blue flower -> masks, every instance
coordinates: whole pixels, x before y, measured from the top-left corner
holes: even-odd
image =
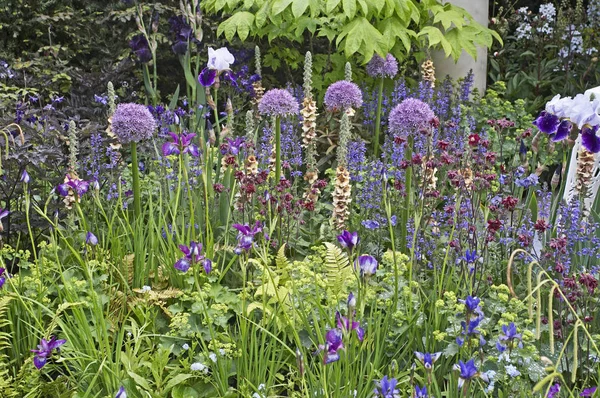
[[[344,348],[343,341],[342,342],[343,335],[340,329],[335,328],[330,330],[326,334],[325,339],[326,341],[324,346],[320,346],[320,350],[324,349],[326,352],[323,360],[324,364],[328,364],[339,360],[340,356],[338,352],[339,350]]]
[[[92,232],[88,231],[86,235],[85,243],[92,246],[96,246],[98,243],[99,242],[98,239]]]
[[[63,339],[59,340],[54,336],[47,340],[42,338],[36,350],[29,350],[36,354],[34,358],[34,364],[38,370],[39,369],[43,368],[47,362],[48,358],[51,356],[53,351],[55,350],[59,351],[59,347],[66,343],[66,340]]]
[[[432,370],[433,369],[433,365],[440,357],[442,353],[441,352],[433,353],[434,354],[428,353],[423,353],[416,351],[415,350],[415,355],[420,362],[423,363],[424,367],[428,370]]]
[[[201,255],[202,248],[202,244],[192,241],[189,246],[179,245],[179,249],[185,256],[176,261],[174,268],[185,273],[187,272],[192,265],[198,263],[202,263],[204,269],[207,274],[212,270],[212,262],[208,259]]]
[[[239,255],[244,251],[249,251],[253,247],[254,243],[254,236],[262,231],[262,227],[259,221],[256,221],[255,225],[251,227],[248,225],[237,224],[233,224],[232,227],[238,230],[238,234],[237,238],[238,240],[238,245],[236,249],[235,248],[235,253]]]
[[[458,387],[459,389],[463,387],[464,383],[471,380],[479,375],[477,367],[476,367],[473,358],[465,363],[461,359],[458,365],[455,365],[455,369],[460,371],[459,378]]]
[[[556,133],[559,125],[561,121],[559,117],[551,113],[544,111],[542,111],[533,123],[539,130],[546,134],[552,134]]]
[[[115,397],[116,398],[127,398],[127,395],[124,387],[122,386],[121,386],[118,391]]]
[[[396,387],[398,382],[395,378],[388,378],[388,376],[384,376],[377,384],[377,386],[374,391],[375,397],[388,398],[399,398],[400,396],[399,391]]]
[[[30,181],[30,177],[25,168],[21,174],[20,181],[26,184],[28,184]]]
[[[358,339],[362,342],[364,338],[364,333],[365,335],[364,328],[360,327],[360,323],[355,321],[351,321],[348,318],[341,316],[340,312],[336,312],[336,322],[338,328],[347,332],[356,331]]]
[[[414,397],[417,398],[429,398],[426,386],[423,386],[421,390],[418,385],[416,386],[415,387],[415,393]]]
[[[365,220],[360,223],[366,228],[372,230],[380,228],[380,224],[378,221],[372,220]]]

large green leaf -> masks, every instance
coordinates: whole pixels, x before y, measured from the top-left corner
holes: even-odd
[[[343,28],[337,39],[338,47],[344,40],[344,49],[346,57],[349,57],[360,50],[360,52],[364,57],[365,62],[371,59],[375,52],[382,54],[386,54],[388,49],[385,45],[385,41],[383,36],[365,17],[357,17]]]
[[[308,0],[294,0],[292,6],[292,12],[295,18],[297,19],[304,14],[309,5],[310,1]]]
[[[276,15],[284,11],[294,0],[275,0],[271,9],[272,15]],[[298,0],[296,0],[297,3]]]
[[[217,30],[217,35],[225,34],[225,36],[228,41],[232,41],[237,31],[238,37],[243,41],[248,37],[250,30],[255,20],[255,16],[251,13],[246,11],[242,11],[234,14],[229,18],[220,24]]]
[[[446,39],[440,29],[432,26],[426,26],[419,32],[418,37],[426,36],[429,43],[429,47],[434,47],[441,46],[445,53],[447,57],[452,55],[452,46],[450,42]]]
[[[356,14],[357,8],[356,0],[342,0],[343,7],[344,13],[348,19],[352,19],[354,18]]]

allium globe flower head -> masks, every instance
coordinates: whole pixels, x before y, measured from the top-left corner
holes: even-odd
[[[299,106],[298,102],[295,98],[289,91],[282,89],[271,89],[264,94],[258,106],[258,110],[262,115],[280,117],[297,114],[299,111]]]
[[[112,117],[112,130],[122,144],[127,144],[133,142],[137,142],[151,138],[157,127],[156,121],[146,106],[133,103],[126,103],[118,105]]]
[[[415,98],[407,98],[394,107],[390,113],[388,123],[389,129],[392,134],[397,135],[401,137],[405,137],[429,126],[435,119],[435,115],[429,106],[429,105]]]
[[[332,112],[337,111],[345,111],[351,108],[357,108],[361,107],[363,102],[361,89],[355,83],[344,80],[342,80],[332,84],[328,87],[324,98],[324,102],[327,110]]]
[[[395,57],[388,53],[385,59],[377,54],[375,54],[367,66],[367,73],[372,77],[381,78],[386,77],[393,78],[398,72],[398,63]]]

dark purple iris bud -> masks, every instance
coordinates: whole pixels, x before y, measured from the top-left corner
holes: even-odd
[[[423,353],[416,351],[415,350],[415,355],[417,358],[424,366],[428,371],[433,369],[433,366],[435,362],[439,359],[442,353],[441,352],[433,353]]]
[[[0,268],[0,289],[3,287],[6,281],[6,274],[5,276],[6,269],[1,267]]]
[[[88,231],[86,235],[85,243],[92,246],[96,246],[99,242],[98,239],[92,232]]]
[[[561,122],[560,118],[557,116],[545,111],[542,111],[537,118],[533,123],[538,129],[544,133],[549,134],[553,134],[557,132],[558,127]]]
[[[341,234],[337,236],[337,238],[341,246],[350,250],[352,250],[360,241],[358,234],[358,232],[350,232],[346,230],[344,230]]]
[[[212,261],[209,259],[204,259],[202,263],[204,270],[207,275],[212,271]]]
[[[36,354],[34,358],[34,364],[38,370],[42,368],[46,365],[48,358],[53,354],[51,353],[55,350],[59,351],[59,347],[66,343],[66,340],[63,339],[59,340],[54,336],[49,340],[41,339],[40,343],[36,349],[30,351]]]
[[[583,147],[590,152],[595,153],[600,152],[600,139],[596,134],[600,126],[596,126],[592,127],[586,125],[581,129],[581,133],[582,143]]]
[[[143,34],[139,34],[130,39],[129,45],[132,51],[136,56],[141,63],[149,63],[152,59],[152,53],[148,42],[146,38]]]
[[[377,270],[378,264],[377,260],[373,257],[369,255],[361,255],[356,261],[359,267],[361,276],[367,276],[374,275]]]
[[[563,120],[559,125],[556,132],[552,138],[552,140],[556,142],[561,141],[568,137],[570,133],[572,128],[572,124],[571,122],[567,120]]]

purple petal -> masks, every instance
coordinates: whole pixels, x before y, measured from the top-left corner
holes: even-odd
[[[180,259],[174,264],[174,268],[184,273],[188,271],[190,267],[190,263],[185,257]]]
[[[203,262],[203,267],[207,276],[212,270],[212,261],[209,259],[205,259]]]
[[[204,87],[208,87],[212,86],[215,82],[217,75],[217,71],[213,69],[206,68],[204,69],[203,69],[198,78],[199,83]]]
[[[328,364],[339,360],[340,359],[340,355],[336,352],[331,352],[333,353],[329,353],[325,354],[324,359],[324,364]]]
[[[570,133],[572,128],[572,124],[571,122],[567,120],[563,120],[558,127],[558,128],[555,134],[552,138],[553,141],[558,142],[556,141],[561,141],[566,138]]]
[[[600,152],[600,140],[596,133],[597,129],[598,131],[598,126],[594,127],[595,128],[584,127],[581,134],[582,140],[582,144],[589,152],[596,153]]]
[[[47,362],[47,358],[45,356],[37,355],[36,354],[33,361],[35,366],[38,370],[44,367]]]
[[[68,196],[69,194],[70,187],[68,183],[64,183],[57,186],[56,189],[60,196]]]
[[[357,334],[358,340],[362,342],[364,338],[365,332],[363,328],[359,326],[355,328]]]
[[[191,255],[190,254],[190,248],[184,245],[180,245],[178,246],[180,250],[180,251],[184,253],[187,256]]]
[[[194,144],[190,144],[185,150],[185,152],[189,153],[191,156],[195,157],[199,157],[199,150],[198,146]]]
[[[555,115],[552,114],[545,111],[542,111],[538,117],[533,123],[539,130],[547,134],[554,134],[556,131],[560,123],[560,119]]]
[[[178,146],[171,142],[167,142],[162,145],[162,150],[163,156],[178,155],[179,151]]]

